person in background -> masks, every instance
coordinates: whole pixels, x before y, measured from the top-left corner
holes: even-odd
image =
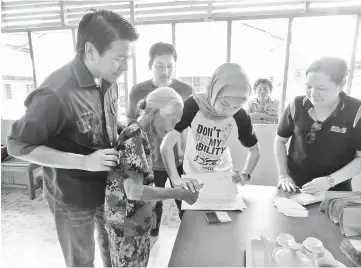
[[[328,190],[343,191],[352,191],[351,179],[361,172],[361,101],[346,95],[342,90],[346,82],[347,66],[345,60],[334,57],[322,57],[311,64],[306,71],[306,96],[297,96],[286,108],[279,123],[275,140],[275,153],[278,170],[278,186],[287,191],[294,191],[300,186],[305,193],[314,194],[322,193]],[[287,153],[286,144],[291,139],[289,148]]]
[[[77,54],[73,61],[60,68],[48,76],[38,89],[32,92],[25,101],[26,111],[24,116],[13,124],[8,143],[9,155],[43,166],[44,196],[54,217],[58,237],[67,267],[94,267],[94,254],[95,250],[94,229],[98,230],[98,242],[104,266],[111,267],[108,239],[104,225],[104,202],[107,173],[117,165],[118,153],[114,148],[117,140],[117,110],[118,90],[116,81],[128,67],[132,42],[137,41],[138,35],[133,25],[115,12],[107,10],[90,10],[83,16],[78,27],[76,48]]]
[[[278,100],[274,99],[270,97],[273,87],[272,81],[267,78],[258,78],[254,84],[253,90],[256,95],[256,97],[248,102],[247,112],[248,112],[251,118],[257,122],[261,122],[278,123],[278,116],[279,104]]]
[[[137,103],[158,87],[166,86],[174,89],[182,98],[184,100],[190,96],[194,91],[191,86],[181,81],[174,78],[177,56],[176,50],[171,44],[159,42],[152,45],[149,52],[149,68],[152,72],[153,77],[134,86],[131,91],[129,97],[128,120],[132,120],[138,117],[137,107]],[[162,138],[154,137],[155,150],[154,155],[154,174],[155,186],[164,188],[168,177],[160,152],[160,145],[162,141]],[[187,135],[185,132],[180,138],[173,148],[174,150],[176,165],[179,176],[184,173],[182,165]],[[163,207],[163,201],[158,201],[155,209],[157,217],[157,223],[151,232],[151,236],[157,238],[159,234],[159,230],[161,222]],[[176,204],[178,208],[180,219],[182,215],[180,208],[181,202],[176,200]]]
[[[152,225],[152,220],[154,201],[177,198],[191,204],[197,201],[199,186],[196,180],[192,181],[196,189],[195,193],[186,190],[182,187],[174,188],[167,188],[153,187],[154,178],[152,152],[154,148],[151,141],[156,137],[163,138],[168,132],[173,130],[176,123],[180,120],[183,110],[183,98],[174,90],[167,87],[161,87],[149,93],[145,99],[140,101],[138,106],[141,112],[137,120],[132,120],[126,128],[120,134],[117,147],[120,153],[118,169],[109,173],[106,190],[105,205],[105,213],[106,227],[109,237],[112,267],[146,267],[148,262],[150,250],[150,233]]]
[[[185,101],[183,115],[181,121],[175,126],[175,130],[171,131],[163,140],[161,147],[161,152],[165,166],[172,182],[174,186],[184,184],[188,187],[194,190],[191,182],[186,181],[179,176],[176,169],[174,153],[172,149],[182,132],[189,127],[191,132],[187,141],[184,162],[184,169],[186,174],[192,174],[223,171],[232,171],[233,167],[229,147],[239,142],[248,149],[248,156],[244,167],[241,173],[235,170],[233,177],[233,181],[237,183],[246,184],[251,178],[251,174],[255,167],[258,161],[260,156],[257,138],[253,130],[250,117],[242,107],[250,95],[251,89],[247,75],[239,65],[234,63],[225,63],[217,68],[211,79],[206,93],[195,93]]]

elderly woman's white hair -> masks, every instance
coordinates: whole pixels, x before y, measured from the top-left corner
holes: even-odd
[[[183,100],[181,96],[173,89],[168,87],[160,87],[149,93],[145,99],[140,100],[137,106],[141,113],[142,114],[147,114],[154,110],[159,110],[161,116],[163,117],[168,116],[179,113],[182,113],[184,104],[183,105]]]

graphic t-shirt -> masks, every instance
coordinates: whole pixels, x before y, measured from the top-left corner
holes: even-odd
[[[199,173],[218,171],[231,171],[232,167],[232,162],[229,147],[237,138],[245,147],[253,147],[258,141],[253,129],[250,118],[244,109],[240,109],[234,116],[226,119],[218,120],[213,120],[206,117],[200,110],[192,95],[186,100],[181,121],[175,126],[175,130],[181,132],[189,127],[191,130],[188,136],[184,159],[183,167],[186,174]]]

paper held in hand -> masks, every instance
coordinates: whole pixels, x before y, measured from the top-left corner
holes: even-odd
[[[185,175],[181,178],[192,178],[197,179],[199,183],[203,183],[203,186],[199,193],[199,197],[196,203],[192,205],[187,204],[186,202],[182,202],[182,210],[226,210],[230,211],[232,210],[236,211],[237,210],[241,211],[246,207],[241,196],[238,193],[238,189],[236,184],[232,182],[232,177],[233,173],[227,172],[216,172],[212,173],[206,173],[190,175]]]

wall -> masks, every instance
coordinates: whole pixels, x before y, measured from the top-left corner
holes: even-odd
[[[261,154],[260,159],[252,175],[252,183],[260,185],[277,186],[277,170],[274,156],[273,151],[273,142],[275,137],[276,131],[276,125],[272,125],[254,125],[254,129],[258,137]],[[232,148],[237,156],[233,161],[235,167],[238,166],[242,170],[243,166],[244,166],[248,151],[237,141],[236,144],[232,144]]]

